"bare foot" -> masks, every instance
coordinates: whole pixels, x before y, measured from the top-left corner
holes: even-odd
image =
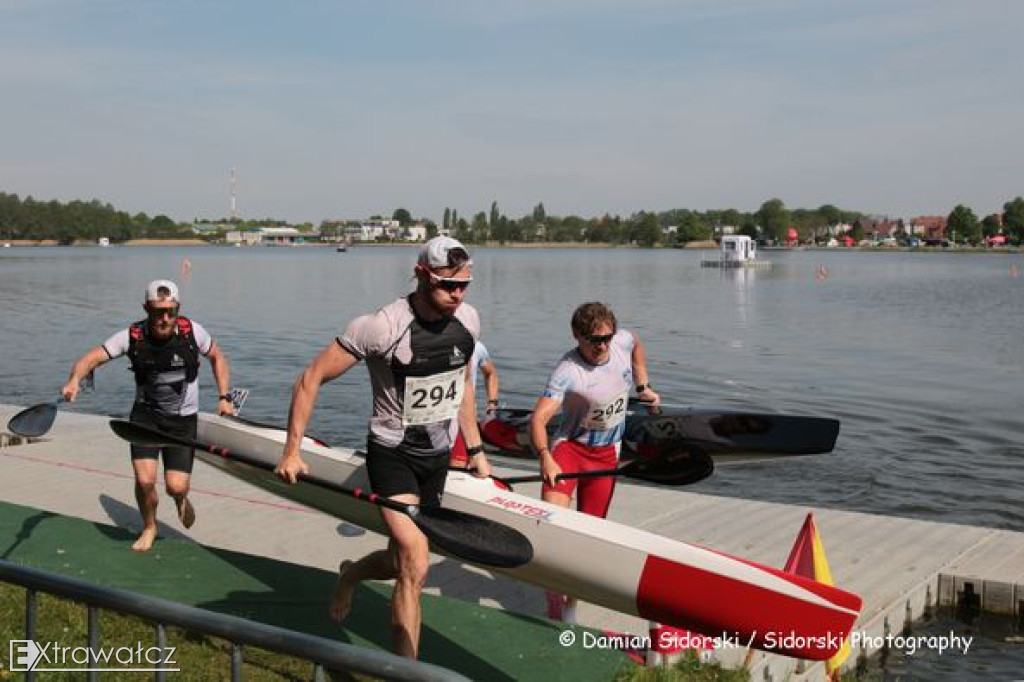
[[[144,528],[142,532],[131,548],[134,552],[146,552],[150,550],[156,538],[157,530],[154,526],[153,528]]]
[[[340,563],[339,567],[338,580],[331,598],[329,609],[330,618],[336,622],[342,622],[347,616],[351,608],[351,604],[355,585],[350,583],[345,580],[345,574],[351,567],[353,562],[349,560],[345,560]]]
[[[195,521],[195,511],[188,497],[184,497],[180,501],[176,501],[177,505],[179,519],[183,526],[187,529],[191,528]]]

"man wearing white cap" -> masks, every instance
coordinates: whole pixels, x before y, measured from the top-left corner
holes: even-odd
[[[135,377],[136,393],[130,420],[193,441],[197,434],[199,356],[204,354],[209,360],[219,392],[218,414],[231,414],[235,411],[231,399],[228,361],[211,336],[199,323],[179,315],[181,301],[177,285],[169,280],[155,280],[147,285],[143,307],[147,313],[147,317],[116,333],[101,345],[90,350],[75,363],[61,394],[69,401],[74,401],[78,394],[79,382],[96,368],[115,358],[125,355],[129,357]],[[156,487],[159,456],[163,456],[166,491],[175,501],[179,518],[184,528],[190,528],[195,520],[195,511],[188,497],[193,459],[193,449],[179,446],[142,446],[132,444],[131,454],[135,478],[135,494],[142,518],[144,528],[131,549],[142,552],[151,549],[157,534],[156,511],[159,499]]]
[[[300,444],[321,385],[342,375],[363,359],[367,362],[373,394],[373,408],[367,441],[367,471],[374,494],[421,506],[439,505],[445,484],[450,453],[461,426],[476,475],[487,477],[491,469],[484,454],[475,416],[474,386],[469,380],[468,364],[481,328],[476,310],[462,301],[472,280],[470,254],[457,240],[442,236],[429,240],[422,249],[414,269],[416,290],[373,313],[356,318],[306,367],[295,383],[290,409],[287,440],[276,473],[291,484],[309,469],[300,456]],[[406,514],[384,508],[380,510],[390,535],[389,548],[368,555],[355,562],[343,561],[330,606],[330,616],[339,621],[347,617],[356,585],[364,579],[396,580],[391,603],[394,652],[414,659],[418,654],[421,615],[420,597],[429,566],[428,540]]]

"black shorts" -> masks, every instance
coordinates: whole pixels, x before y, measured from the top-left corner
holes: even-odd
[[[416,456],[403,453],[394,448],[383,446],[368,439],[367,444],[367,470],[372,492],[383,497],[391,497],[402,494],[412,494],[418,496],[421,506],[440,506],[447,475],[450,454],[446,452],[440,455],[424,456]]]
[[[157,429],[161,431],[184,439],[195,440],[197,436],[198,415],[178,416],[161,415],[137,404],[133,407],[130,417],[131,422]],[[191,474],[194,460],[194,450],[188,447],[175,445],[159,446],[146,446],[131,444],[131,459],[158,459],[162,453],[165,472],[170,470]]]

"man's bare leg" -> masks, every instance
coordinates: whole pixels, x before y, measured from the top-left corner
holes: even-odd
[[[352,600],[356,586],[363,580],[389,580],[397,577],[397,572],[391,555],[388,550],[381,550],[371,553],[354,562],[349,560],[342,561],[339,566],[338,579],[329,604],[329,614],[333,621],[340,622],[346,618],[351,608]]]
[[[145,552],[150,550],[157,536],[157,529],[156,512],[159,500],[155,485],[157,474],[157,459],[134,459],[132,463],[135,476],[135,496],[142,519],[143,527],[142,532],[130,548],[135,552]]]
[[[410,658],[417,659],[421,625],[421,594],[429,568],[429,545],[426,538],[412,520],[406,514],[388,509],[382,509],[383,520],[388,525],[392,540],[389,548],[392,552],[397,575],[392,598],[392,627],[393,649],[396,654]],[[417,502],[417,497],[410,495],[400,495],[392,498],[402,502]]]
[[[188,497],[190,486],[190,474],[180,471],[165,469],[165,482],[167,494],[175,500],[179,520],[184,528],[190,529],[195,521],[195,510]]]

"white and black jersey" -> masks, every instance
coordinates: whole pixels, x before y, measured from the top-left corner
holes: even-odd
[[[448,453],[458,433],[458,413],[465,387],[466,368],[473,353],[480,326],[477,311],[468,304],[460,305],[454,316],[436,321],[427,321],[417,317],[412,306],[411,295],[397,300],[374,313],[356,318],[336,340],[343,349],[367,363],[373,392],[373,413],[370,420],[370,439],[383,446],[397,449],[411,455],[430,456]]]

